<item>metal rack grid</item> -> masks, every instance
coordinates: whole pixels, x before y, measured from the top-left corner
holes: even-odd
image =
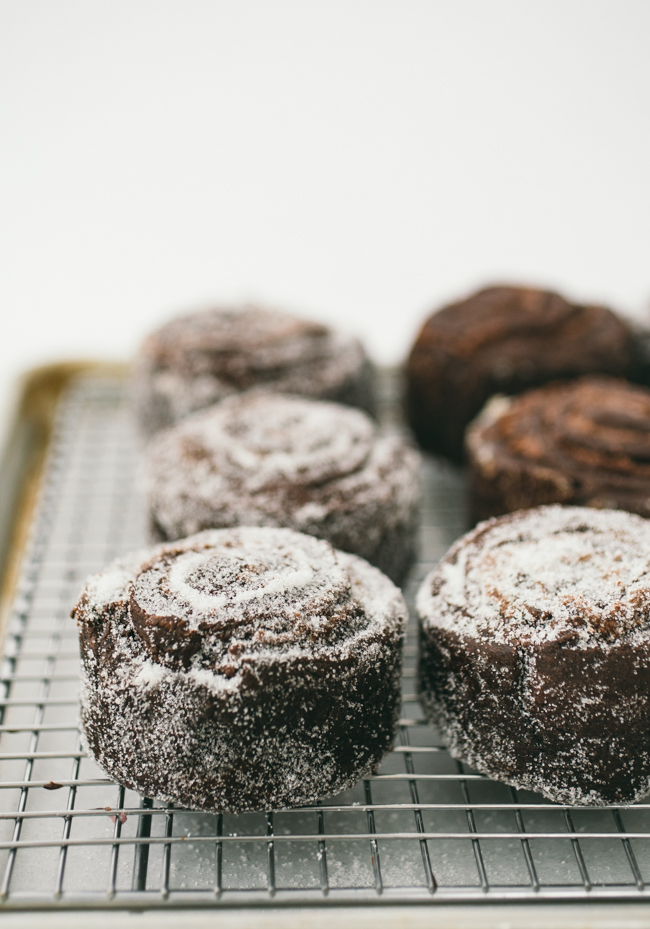
[[[492,782],[450,758],[434,731],[425,723],[414,693],[415,629],[409,627],[398,743],[377,774],[348,791],[306,808],[240,816],[200,814],[142,798],[108,780],[81,749],[77,724],[78,636],[68,613],[87,574],[100,569],[114,556],[143,544],[144,528],[137,453],[122,380],[87,378],[78,381],[61,407],[13,611],[0,674],[0,908],[210,906],[468,902],[494,900],[644,899],[650,895],[650,803],[627,809],[581,809],[554,805],[537,796]],[[464,528],[462,474],[430,459],[425,464],[420,561],[406,590],[410,603],[421,579]]]

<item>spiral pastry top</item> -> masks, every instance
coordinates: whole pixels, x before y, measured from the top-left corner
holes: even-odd
[[[571,304],[556,293],[528,288],[499,286],[485,289],[461,302],[446,307],[429,316],[417,338],[407,363],[407,413],[419,442],[427,448],[456,460],[462,460],[465,427],[494,393],[514,394],[559,378],[571,378],[593,373],[600,373],[630,377],[641,373],[637,341],[630,327],[610,310],[601,306]]]
[[[380,435],[374,423],[362,412],[336,404],[262,391],[252,391],[231,397],[154,438],[146,454],[148,500],[155,534],[162,539],[180,538],[206,528],[246,525],[284,526],[327,539],[336,547],[362,556],[396,580],[400,578],[409,566],[414,548],[419,486],[419,454],[397,435]]]
[[[141,792],[196,808],[238,811],[307,802],[353,784],[362,773],[372,770],[393,741],[399,702],[399,675],[406,608],[399,592],[389,580],[361,559],[335,550],[326,542],[285,529],[245,528],[209,531],[118,560],[103,574],[90,578],[73,613],[79,622],[83,668],[82,715],[85,738],[98,763],[118,781]]]
[[[268,386],[277,391],[337,401],[374,412],[373,369],[359,341],[320,324],[277,311],[246,305],[237,307],[215,308],[177,317],[149,335],[142,345],[134,367],[133,390],[135,407],[142,430],[148,435],[222,399],[230,394],[258,386]]]
[[[568,383],[551,384],[515,398],[494,398],[467,431],[467,443],[471,472],[471,509],[476,519],[547,503],[572,503],[595,507],[627,510],[650,518],[650,390],[620,379],[592,376]]]
[[[556,801],[594,804],[635,802],[650,790],[650,747],[647,736],[650,713],[650,522],[630,513],[577,507],[548,506],[519,512],[486,522],[458,541],[422,585],[416,601],[421,624],[420,695],[430,719],[441,728],[454,754],[483,772],[517,787],[535,790]]]

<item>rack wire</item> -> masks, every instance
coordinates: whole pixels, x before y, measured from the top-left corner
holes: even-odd
[[[12,613],[0,673],[0,908],[109,907],[121,908],[363,904],[592,899],[646,899],[650,894],[650,803],[627,808],[569,808],[491,781],[452,759],[434,731],[425,722],[414,691],[416,642],[414,626],[409,627],[403,683],[403,704],[397,743],[376,774],[345,792],[306,808],[236,816],[198,813],[143,798],[109,780],[80,747],[77,702],[78,652],[76,626],[68,613],[85,578],[119,554],[143,545],[145,535],[137,446],[132,429],[124,382],[117,378],[80,378],[62,403]],[[464,479],[459,471],[431,459],[425,461],[420,560],[405,591],[410,602],[422,578],[464,529]],[[396,418],[392,381],[384,380],[389,417]]]

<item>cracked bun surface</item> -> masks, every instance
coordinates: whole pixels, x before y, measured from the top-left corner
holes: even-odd
[[[383,574],[356,556],[336,551],[329,543],[286,529],[246,527],[202,532],[180,542],[154,547],[115,561],[105,572],[90,578],[73,612],[78,622],[82,657],[82,722],[85,741],[98,764],[118,782],[145,795],[197,809],[231,812],[262,810],[306,804],[352,786],[359,778],[374,771],[394,742],[400,701],[400,675],[406,608],[400,592]]]
[[[235,307],[213,308],[176,317],[152,333],[144,341],[134,364],[133,396],[136,413],[142,432],[150,435],[183,419],[192,413],[220,401],[229,395],[263,385],[277,391],[339,402],[374,412],[375,406],[373,368],[359,341],[321,324],[278,311],[249,305]]]
[[[245,525],[283,526],[329,540],[333,546],[361,556],[397,581],[403,578],[413,559],[418,515],[420,455],[400,435],[381,435],[373,421],[361,411],[336,404],[263,391],[253,391],[231,397],[152,439],[146,454],[147,494],[154,534],[161,540],[180,538],[204,529]]]
[[[437,311],[427,319],[416,340],[407,363],[407,415],[418,440],[423,447],[457,461],[464,457],[464,429],[494,393],[515,394],[557,379],[599,373],[628,377],[640,373],[637,341],[629,325],[605,307],[570,303],[556,293],[532,288],[497,286],[482,290],[464,300]]]
[[[625,512],[575,507],[549,506],[515,513],[483,523],[456,543],[422,585],[417,598],[421,646],[419,673],[420,696],[429,720],[440,729],[453,754],[481,772],[513,786],[540,792],[552,801],[593,805],[634,803],[650,791],[650,522]]]
[[[551,384],[515,398],[494,397],[467,431],[467,445],[470,468],[470,508],[474,521],[524,508],[556,502],[630,511],[650,518],[650,390],[621,379],[593,375],[573,382]]]

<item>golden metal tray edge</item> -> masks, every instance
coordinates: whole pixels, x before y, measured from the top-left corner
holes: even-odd
[[[91,360],[70,360],[43,365],[26,371],[19,380],[0,458],[0,649],[3,646],[10,607],[13,601],[23,556],[29,539],[33,514],[38,501],[40,486],[60,399],[75,378],[90,375],[123,378],[129,366],[124,362],[107,362]]]

